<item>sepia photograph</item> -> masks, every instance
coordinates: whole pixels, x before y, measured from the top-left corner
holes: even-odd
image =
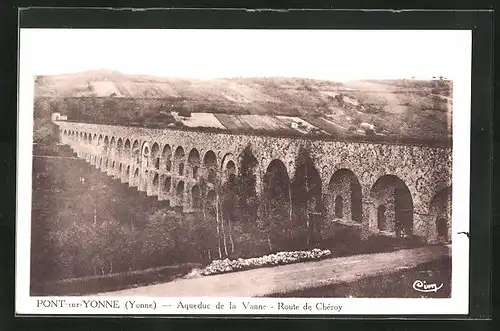
[[[460,164],[469,157],[456,158],[457,151],[468,148],[469,104],[464,89],[470,88],[470,35],[469,31],[329,30],[170,30],[22,29],[20,59],[21,85],[19,119],[29,131],[23,133],[26,172],[21,180],[28,195],[22,200],[27,218],[18,216],[18,246],[23,241],[22,265],[27,297],[50,297],[238,298],[240,305],[244,298],[403,299],[451,299],[453,295],[467,299],[468,274],[467,239],[460,231],[468,231],[468,190],[467,168]],[[314,306],[320,312],[338,309],[328,300]],[[276,302],[276,309],[283,309],[290,301]],[[463,255],[454,259],[457,249]]]

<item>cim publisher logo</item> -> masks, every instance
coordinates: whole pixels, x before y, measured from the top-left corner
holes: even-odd
[[[427,283],[426,281],[416,280],[413,284],[412,286],[414,290],[419,292],[428,293],[434,292],[435,293],[443,287],[443,283],[442,282],[439,286],[435,283]]]

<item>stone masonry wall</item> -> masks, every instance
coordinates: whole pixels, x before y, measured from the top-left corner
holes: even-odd
[[[373,225],[373,210],[375,206],[371,192],[376,180],[385,175],[392,175],[402,180],[409,190],[413,204],[413,233],[430,241],[435,237],[435,226],[431,219],[431,203],[436,193],[451,186],[451,148],[374,143],[363,143],[339,141],[307,140],[303,139],[221,133],[194,132],[171,129],[152,129],[59,121],[55,122],[60,128],[62,142],[70,145],[81,158],[122,181],[162,200],[170,200],[171,205],[182,205],[185,211],[191,211],[191,190],[201,177],[208,178],[211,172],[217,178],[226,178],[226,166],[232,160],[238,172],[240,154],[248,144],[259,164],[257,168],[257,192],[261,190],[263,177],[270,162],[277,159],[285,165],[290,179],[294,177],[295,161],[301,146],[309,146],[316,167],[321,177],[324,196],[336,196],[331,190],[344,192],[344,213],[350,202],[346,202],[347,182],[341,179],[342,187],[334,188],[329,183],[336,172],[346,168],[355,175],[360,184],[362,193],[362,232],[364,237],[378,230]],[[204,166],[204,160],[210,151],[216,155],[216,165]],[[188,155],[197,151],[199,155],[199,163],[193,164],[188,163]],[[158,173],[158,180],[153,188],[154,175]],[[334,204],[327,202],[327,208],[334,208]],[[179,175],[179,167],[183,167],[183,173]],[[215,184],[209,183],[209,188],[215,188]],[[110,167],[114,160],[115,168]],[[134,176],[138,170],[139,178]],[[167,164],[171,162],[170,171]]]

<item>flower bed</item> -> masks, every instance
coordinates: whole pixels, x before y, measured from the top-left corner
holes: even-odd
[[[234,260],[227,259],[223,260],[215,260],[201,271],[201,275],[212,275],[237,271],[273,266],[282,265],[300,262],[322,259],[331,255],[330,250],[314,249],[310,251],[279,252],[275,254],[271,254],[256,258],[243,259],[241,258]]]

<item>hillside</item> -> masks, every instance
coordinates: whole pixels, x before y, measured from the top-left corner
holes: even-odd
[[[359,124],[365,122],[374,125],[376,134],[394,136],[446,140],[451,138],[452,83],[446,80],[396,80],[337,82],[299,78],[224,78],[209,80],[186,78],[142,76],[129,75],[109,70],[95,70],[76,74],[37,77],[35,87],[35,118],[43,118],[55,110],[67,115],[69,119],[114,124],[164,127],[177,121],[179,126],[220,128],[234,132],[276,132],[289,133],[292,121],[304,123],[302,134],[312,133],[330,135],[360,135]],[[184,124],[188,119],[175,117],[178,112],[193,113],[193,118]]]

